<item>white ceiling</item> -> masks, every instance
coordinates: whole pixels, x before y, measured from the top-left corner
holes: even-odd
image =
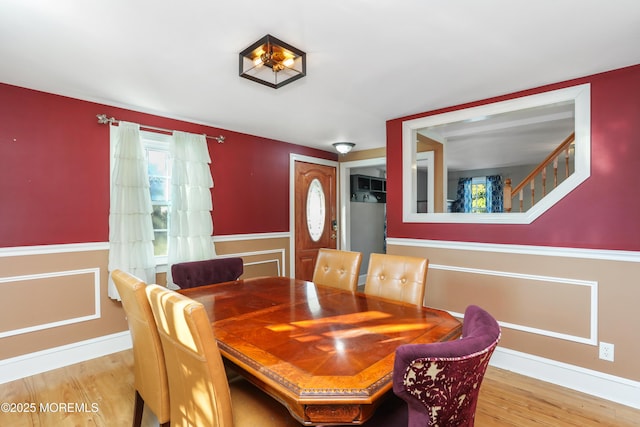
[[[446,141],[446,162],[448,171],[465,171],[495,169],[526,165],[537,166],[565,141],[575,131],[575,101],[563,101],[532,108],[525,108],[487,116],[482,115],[459,121],[443,123],[418,130],[419,133],[437,141]]]
[[[0,82],[143,111],[327,150],[334,141],[356,142],[356,150],[385,146],[386,120],[583,76],[640,63],[640,1],[636,0],[294,0],[185,0],[180,2],[164,0],[1,0],[0,5]],[[238,77],[238,53],[267,33],[307,52],[307,76],[277,90]]]

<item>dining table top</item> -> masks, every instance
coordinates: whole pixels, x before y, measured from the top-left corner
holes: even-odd
[[[278,276],[254,278],[184,289],[179,292],[203,304],[209,317],[221,354],[242,375],[286,406],[296,419],[306,425],[333,424],[360,424],[370,417],[392,385],[395,349],[402,344],[428,343],[452,340],[460,336],[462,328],[460,321],[444,311],[315,284],[311,282]]]

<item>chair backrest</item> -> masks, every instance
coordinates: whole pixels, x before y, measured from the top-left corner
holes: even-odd
[[[170,412],[168,383],[162,346],[153,315],[145,291],[147,285],[136,277],[119,270],[113,270],[111,276],[121,298],[126,315],[131,335],[134,358],[134,387],[158,419],[161,425],[169,420]]]
[[[233,257],[229,258],[217,258],[205,260],[180,263],[172,265],[171,270],[173,280],[176,285],[183,289],[205,285],[237,280],[243,273],[243,260],[239,257]]]
[[[157,285],[148,285],[147,294],[163,347],[169,382],[172,426],[233,426],[233,418],[229,386],[221,356],[213,333],[210,321],[202,304],[180,294]]]
[[[462,338],[452,341],[428,344],[408,344],[397,347],[395,358],[393,387],[394,393],[407,402],[408,408],[409,427],[426,426],[473,426],[474,422],[479,390],[491,356],[500,339],[501,331],[497,322],[489,313],[477,306],[471,305],[465,311]]]
[[[319,250],[312,280],[316,284],[335,287],[355,292],[357,288],[359,274],[362,258],[362,254],[359,252],[335,250],[334,249],[323,248]]]
[[[428,259],[425,258],[371,253],[364,292],[373,295],[422,306],[424,298],[428,263]]]

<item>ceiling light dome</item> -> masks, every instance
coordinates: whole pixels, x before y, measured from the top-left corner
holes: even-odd
[[[341,154],[345,154],[351,151],[355,144],[350,142],[338,142],[333,144],[333,147]]]

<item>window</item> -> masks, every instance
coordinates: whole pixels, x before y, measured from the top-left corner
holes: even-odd
[[[471,184],[471,202],[472,200],[471,209],[472,213],[487,213],[487,181],[486,177],[473,177]]]
[[[324,228],[325,218],[325,202],[324,191],[321,182],[316,178],[312,180],[312,181],[308,189],[306,210],[307,218],[307,227],[310,235],[313,241],[316,242],[321,238]]]
[[[457,187],[456,198],[452,203],[451,208],[451,212],[460,213],[496,213],[503,212],[504,208],[503,203],[503,195],[504,189],[503,180],[501,175],[491,175],[471,178],[465,177],[459,178]]]
[[[151,202],[153,207],[152,220],[154,232],[154,254],[156,258],[156,264],[160,264],[164,263],[168,254],[168,224],[170,207],[171,169],[169,147],[170,136],[154,133],[141,131],[141,134],[147,165],[150,187]]]
[[[146,168],[146,177],[149,181],[150,199],[152,206],[152,215],[151,220],[154,236],[153,247],[156,266],[167,265],[168,261],[170,240],[169,230],[172,205],[171,195],[172,189],[172,174],[176,172],[172,167],[172,159],[171,148],[172,142],[176,136],[140,130],[139,136]],[[111,173],[113,174],[115,164],[114,160],[118,133],[111,131]],[[183,236],[188,238],[187,246],[181,245],[190,248],[194,245],[191,240],[198,241],[202,236],[198,235],[194,236]],[[185,206],[191,205],[206,206],[207,201],[195,200],[185,202]],[[211,223],[207,224],[200,224],[193,228],[199,230],[206,230],[212,227]],[[208,161],[202,175],[204,180],[211,180],[210,175],[205,177],[205,172],[209,169]],[[194,136],[197,140],[201,135],[181,133],[189,137]],[[175,231],[179,234],[185,232],[178,227]],[[212,256],[215,255],[215,250],[211,244]],[[210,255],[193,255],[197,257],[205,257]],[[196,181],[202,179],[197,176]],[[190,168],[197,166],[186,166]],[[189,196],[189,201],[193,197]]]

